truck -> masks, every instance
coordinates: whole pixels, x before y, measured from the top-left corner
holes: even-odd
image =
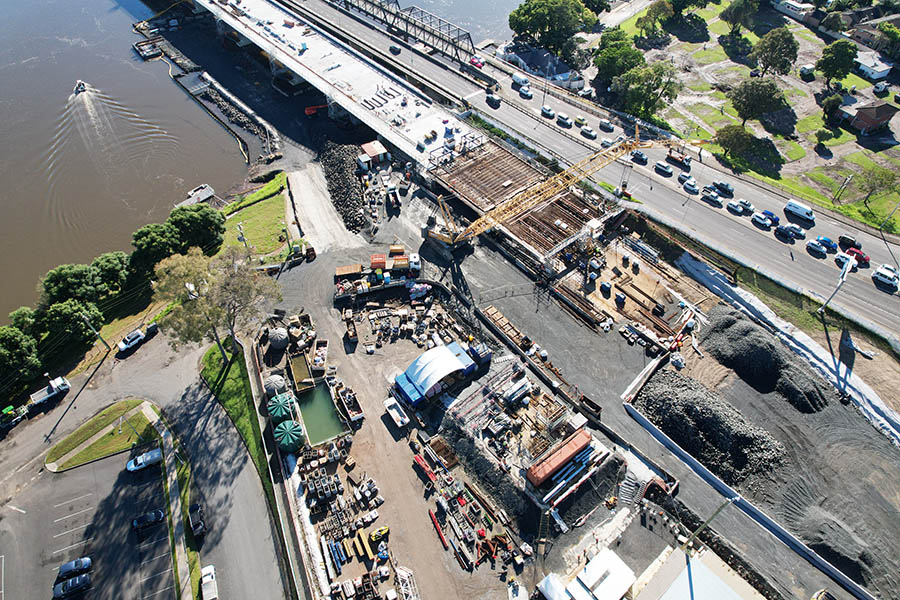
[[[358,337],[356,325],[354,321],[352,309],[345,309],[343,313],[343,318],[345,322],[346,326],[346,333],[348,340],[353,341],[357,340]]]
[[[394,210],[399,211],[401,207],[401,204],[397,188],[392,182],[387,189],[387,201],[389,206]]]
[[[692,158],[684,152],[677,149],[669,148],[667,155],[667,161],[671,162],[688,170],[689,170],[691,166]]]
[[[201,592],[202,600],[218,600],[218,595],[215,567],[213,565],[209,565],[201,569]]]
[[[64,377],[58,377],[49,381],[48,385],[40,390],[30,395],[28,403],[29,407],[38,406],[45,402],[66,392],[70,389],[70,382]]]

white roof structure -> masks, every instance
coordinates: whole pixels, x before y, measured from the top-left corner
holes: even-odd
[[[448,375],[457,371],[463,370],[464,366],[454,353],[446,345],[439,345],[425,352],[412,362],[405,372],[406,377],[427,395],[433,387]]]
[[[763,596],[733,571],[711,551],[705,551],[692,557],[676,549],[669,556],[643,589],[636,596],[636,600],[682,600],[686,598],[725,600],[763,600]]]
[[[552,573],[543,579],[537,586],[547,600],[621,600],[628,592],[636,580],[634,573],[610,548],[603,548],[597,555],[593,557],[571,582],[564,587],[557,575]]]
[[[325,35],[270,0],[242,0],[239,5],[233,0],[226,5],[212,0],[196,0],[197,4],[205,8],[294,73],[318,89],[407,155],[427,165],[429,152],[442,146],[451,148],[466,135],[472,133],[471,128],[402,80]],[[416,148],[432,130],[438,133],[437,138],[426,144],[424,152]]]

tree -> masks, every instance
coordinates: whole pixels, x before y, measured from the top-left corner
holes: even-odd
[[[720,13],[720,19],[730,25],[730,30],[729,35],[735,37],[739,35],[742,25],[749,28],[752,24],[753,18],[758,10],[758,2],[753,0],[735,0]]]
[[[761,38],[752,51],[751,57],[755,59],[761,70],[762,75],[767,74],[770,70],[778,74],[787,74],[797,59],[798,55],[799,45],[793,34],[787,27],[783,26],[771,30]]]
[[[599,13],[609,11],[611,7],[610,0],[582,0],[586,8],[595,14],[599,16]]]
[[[198,342],[208,337],[215,341],[225,361],[227,359],[218,329],[225,328],[235,339],[237,328],[259,316],[263,303],[281,300],[281,291],[277,282],[252,267],[246,254],[241,247],[231,246],[215,258],[205,257],[198,248],[193,248],[183,255],[174,255],[161,261],[155,268],[154,298],[159,301],[175,303],[175,307],[162,320],[162,325],[173,334],[173,344]]]
[[[675,15],[680,16],[686,11],[690,9],[703,9],[711,0],[672,0],[671,5]]]
[[[825,142],[833,137],[833,133],[827,129],[823,128],[819,129],[815,132],[815,136],[817,144],[815,145],[820,146]]]
[[[613,79],[613,89],[619,93],[624,107],[631,113],[643,118],[650,118],[665,104],[673,101],[684,86],[677,80],[677,72],[674,66],[668,62],[657,62],[652,64],[633,68],[627,72]]]
[[[45,307],[71,298],[88,302],[95,302],[107,292],[101,280],[98,271],[90,265],[80,264],[63,264],[49,271],[41,282],[42,293],[41,304]]]
[[[840,11],[829,12],[821,21],[819,26],[825,29],[838,33],[843,32],[847,28]]]
[[[884,50],[888,54],[894,58],[900,50],[900,29],[891,23],[887,22],[883,22],[878,25],[879,37],[879,44]]]
[[[102,254],[93,260],[91,266],[96,272],[99,279],[105,288],[107,292],[112,293],[118,292],[124,286],[127,276],[129,264],[129,257],[125,252],[119,251],[115,251]]]
[[[675,13],[669,0],[657,0],[648,7],[647,12],[636,20],[636,26],[641,32],[643,37],[651,37],[657,33],[659,27],[659,23],[672,17]]]
[[[35,312],[31,307],[23,306],[9,313],[9,318],[12,326],[29,335],[33,334],[33,327],[36,321],[36,316]]]
[[[13,326],[0,326],[0,381],[7,385],[13,380],[27,381],[39,373],[41,363],[37,354],[37,345],[35,339]]]
[[[830,89],[830,84],[833,79],[843,80],[852,70],[857,53],[857,48],[855,44],[848,40],[842,39],[834,42],[824,49],[822,55],[816,63],[816,68],[824,75],[826,82],[826,87]]]
[[[838,94],[833,94],[833,95],[826,97],[822,102],[823,113],[827,116],[831,116],[843,105],[843,97]]]
[[[643,53],[632,46],[630,42],[620,42],[600,50],[594,59],[594,63],[597,69],[597,77],[602,81],[610,81],[617,75],[628,71],[636,67],[643,66],[645,62]]]
[[[193,247],[199,247],[208,255],[214,255],[220,248],[224,238],[225,226],[225,216],[219,211],[206,204],[195,204],[195,205],[175,208],[171,213],[167,221],[178,231],[178,236],[181,243],[181,252]]]
[[[761,78],[755,79],[751,78],[745,80],[727,94],[733,105],[738,115],[742,120],[741,126],[743,127],[748,119],[756,119],[765,114],[778,109],[785,104],[784,96],[774,80]]]
[[[869,205],[869,200],[872,195],[889,193],[895,191],[898,186],[898,177],[896,172],[877,165],[872,165],[863,169],[862,175],[856,181],[859,188],[865,195],[862,200],[868,210],[872,211]]]
[[[178,231],[170,222],[149,224],[139,229],[133,234],[132,244],[135,249],[131,256],[129,267],[133,275],[141,276],[151,273],[155,265],[160,261],[178,251],[181,246]]]
[[[739,125],[734,124],[725,126],[717,130],[715,136],[715,142],[723,148],[726,157],[731,153],[736,154],[740,154],[747,150],[753,143],[754,137],[747,129]]]
[[[66,341],[69,346],[73,345],[80,346],[87,344],[95,337],[93,332],[84,319],[83,315],[93,324],[97,326],[102,322],[103,316],[95,304],[74,299],[69,299],[63,302],[56,303],[48,307],[41,317],[41,325],[51,339],[59,335],[66,336]]]
[[[548,50],[556,54],[562,51],[565,43],[577,32],[583,29],[592,27],[596,22],[596,15],[584,6],[582,0],[526,0],[509,14],[509,26],[516,36],[532,40]]]

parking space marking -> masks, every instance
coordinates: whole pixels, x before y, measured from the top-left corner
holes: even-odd
[[[56,550],[51,554],[55,555],[64,552],[67,550],[89,543],[93,538],[89,538],[87,539],[70,545],[60,549]]]
[[[170,590],[174,589],[174,583],[168,587],[163,589],[144,596],[143,597],[144,599],[153,597]]]
[[[88,497],[93,495],[93,493],[87,493],[77,497],[57,504],[52,507],[54,508],[58,508],[65,505]]]
[[[139,548],[147,546],[158,543],[164,540],[168,542],[169,539],[167,535],[167,537],[161,538],[155,540],[144,542],[138,545],[138,549]]]
[[[86,528],[90,526],[91,524],[89,523],[84,525],[62,532],[53,536],[54,539]]]
[[[5,579],[5,555],[0,555],[0,599],[4,599]]]
[[[141,562],[141,565],[143,565],[154,560],[156,560],[163,557],[170,556],[171,552],[170,551],[166,551],[166,552],[145,560]]]
[[[93,510],[94,507],[90,507],[77,512],[56,519],[52,522],[56,523],[61,521]]]
[[[156,573],[148,576],[141,579],[142,582],[159,576],[162,575],[172,572],[173,569],[171,567],[161,572]]]
[[[8,507],[9,508],[22,514],[27,514],[26,511],[18,507],[11,505],[7,505]]]

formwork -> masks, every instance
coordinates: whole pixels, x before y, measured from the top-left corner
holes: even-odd
[[[539,205],[521,216],[506,224],[506,228],[517,238],[528,244],[541,255],[545,255],[563,241],[578,233],[592,220],[600,218],[604,214],[599,204],[592,201],[579,192],[569,191]]]

